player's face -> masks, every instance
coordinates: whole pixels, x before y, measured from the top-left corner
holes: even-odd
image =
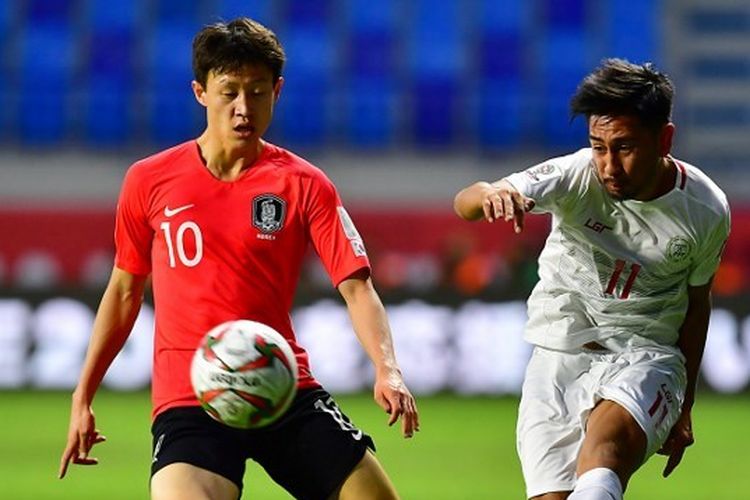
[[[274,107],[283,84],[283,79],[279,78],[274,85],[272,72],[265,65],[246,65],[236,72],[226,73],[209,72],[205,88],[197,82],[193,82],[193,87],[196,98],[206,109],[208,130],[215,134],[223,142],[231,146],[251,146],[259,141],[270,125]]]
[[[608,193],[616,199],[629,199],[648,200],[657,192],[664,178],[664,160],[670,149],[674,126],[670,123],[658,130],[644,126],[637,117],[625,115],[619,116],[600,116],[594,115],[589,118],[589,136],[598,177]]]

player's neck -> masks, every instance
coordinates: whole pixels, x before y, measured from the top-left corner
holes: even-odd
[[[643,201],[650,201],[660,197],[671,191],[675,186],[677,170],[673,160],[670,157],[666,156],[660,159],[657,168],[659,173],[655,177],[654,182],[650,189],[646,189],[641,195],[635,197],[636,200]]]
[[[203,133],[196,141],[199,148],[199,152],[204,164],[214,177],[223,181],[232,181],[237,179],[242,173],[253,165],[260,156],[264,146],[264,142],[260,139],[245,147],[241,148],[233,148],[228,146],[220,141],[213,139],[209,134]]]

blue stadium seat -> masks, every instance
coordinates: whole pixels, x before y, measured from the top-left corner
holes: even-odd
[[[88,48],[88,71],[93,76],[105,76],[119,80],[132,80],[134,76],[134,39],[131,32],[111,30],[104,28],[91,33]]]
[[[48,24],[55,25],[68,24],[72,12],[73,2],[61,0],[27,0],[26,5],[26,22],[32,25]]]
[[[16,25],[17,21],[15,19],[15,9],[12,8],[12,2],[0,2],[0,46],[4,47],[7,40],[12,30]]]
[[[347,44],[348,54],[346,66],[352,76],[361,76],[382,77],[393,74],[396,69],[395,50],[395,41],[387,32],[371,32],[369,33],[353,33],[351,38]]]
[[[489,33],[479,36],[479,65],[478,70],[480,77],[503,78],[517,78],[522,71],[524,45],[519,35],[515,33]]]
[[[17,111],[19,140],[25,145],[38,146],[53,146],[58,145],[65,139],[69,125],[67,103],[66,97],[70,89],[65,86],[57,86],[52,83],[41,88],[21,86]]]
[[[397,29],[397,25],[400,21],[400,3],[395,0],[382,0],[378,1],[366,0],[352,0],[345,2],[347,10],[346,19],[352,32],[356,34],[371,33],[392,33]]]
[[[148,56],[147,77],[148,87],[171,88],[174,92],[181,86],[189,85],[192,80],[192,40],[196,32],[196,27],[190,24],[175,23],[156,26],[147,49]]]
[[[541,67],[548,79],[556,79],[563,72],[578,72],[588,70],[588,62],[590,50],[589,43],[586,33],[575,30],[549,30],[542,41],[541,48],[542,52]]]
[[[740,82],[750,82],[750,59],[745,55],[729,55],[731,56],[711,54],[711,55],[693,57],[689,63],[689,73],[692,77],[704,80],[716,80]]]
[[[485,33],[491,32],[512,33],[521,33],[531,24],[534,3],[527,0],[506,0],[502,1],[494,0],[480,0],[476,16],[476,23],[480,28],[480,32]]]
[[[610,9],[605,31],[607,50],[608,55],[625,58],[638,63],[650,61],[657,62],[660,56],[658,52],[661,23],[657,8],[657,3],[650,0],[610,0]]]
[[[479,142],[482,147],[488,149],[506,148],[518,145],[523,140],[524,118],[526,111],[526,97],[523,92],[523,85],[519,79],[487,79],[479,83],[478,91],[476,125]]]
[[[306,148],[318,148],[324,145],[329,135],[331,108],[329,101],[331,87],[322,80],[304,80],[290,76],[282,92],[281,97],[275,109],[274,128],[274,134],[280,137],[283,146]]]
[[[320,26],[326,23],[330,18],[333,13],[333,6],[329,0],[318,0],[314,1],[306,0],[286,0],[283,15],[283,24],[287,26],[292,31],[304,26]]]
[[[149,94],[149,136],[158,146],[168,146],[180,143],[194,138],[201,132],[204,122],[200,118],[202,110],[188,87],[181,89],[174,88],[157,88]]]
[[[725,36],[729,34],[745,34],[750,33],[750,13],[747,8],[747,4],[738,0],[735,5],[703,6],[697,6],[690,9],[686,16],[686,24],[693,33],[704,35],[718,35]]]
[[[587,143],[587,124],[585,118],[579,117],[572,121],[569,108],[569,101],[575,89],[566,91],[550,91],[540,100],[540,106],[542,111],[540,116],[541,122],[540,130],[544,135],[542,139],[545,144],[551,147],[560,147],[571,148],[584,147]]]
[[[67,104],[71,86],[73,71],[76,65],[75,40],[65,24],[42,23],[38,25],[29,25],[20,35],[19,78],[17,109],[18,132],[22,142],[35,145],[56,145],[66,137],[69,123],[70,111]]]
[[[273,9],[275,1],[269,0],[254,0],[249,2],[246,0],[218,0],[216,12],[220,18],[226,21],[239,17],[249,17],[256,20],[273,29],[272,25],[275,18]]]
[[[750,127],[750,105],[734,103],[727,104],[723,103],[711,103],[707,104],[693,105],[690,111],[690,123],[703,128],[711,127],[715,129],[730,129],[738,127],[745,128]]]
[[[21,51],[19,60],[21,81],[22,85],[35,84],[42,84],[46,81],[68,82],[76,65],[75,40],[73,35],[67,27],[59,26],[28,26],[20,38]]]
[[[409,28],[410,32],[406,35],[411,43],[407,64],[411,72],[421,78],[456,79],[463,72],[467,64],[467,52],[466,39],[461,29],[461,11],[458,0],[448,0],[441,2],[433,2],[425,0],[419,0],[409,20],[412,24]]]
[[[392,144],[395,136],[395,131],[398,101],[395,82],[391,79],[384,78],[378,79],[367,77],[353,80],[347,90],[346,108],[343,133],[348,143],[356,147],[371,148],[383,148]]]
[[[413,102],[413,134],[415,142],[420,146],[429,147],[442,147],[451,146],[456,137],[456,133],[458,125],[457,116],[458,90],[456,81],[452,79],[431,79],[416,82],[412,90],[411,98]]]
[[[94,76],[89,81],[85,96],[85,110],[84,135],[90,146],[122,146],[127,144],[133,137],[134,114],[133,97],[134,93],[127,83],[120,80]]]
[[[15,118],[17,109],[17,90],[14,85],[10,82],[7,72],[0,66],[0,141],[10,139],[10,135],[16,122]]]
[[[163,26],[174,23],[189,24],[197,24],[202,20],[203,16],[201,10],[202,4],[205,2],[180,0],[153,0],[156,5],[156,13],[157,23]]]
[[[544,3],[548,29],[564,29],[581,30],[585,29],[586,23],[586,8],[587,0],[546,0]]]
[[[301,26],[296,29],[291,27],[281,36],[287,57],[287,66],[288,72],[296,73],[303,78],[317,75],[321,77],[332,73],[336,70],[339,59],[336,44],[337,40],[329,29],[324,25],[317,26]]]
[[[138,31],[141,25],[143,16],[145,12],[145,0],[86,0],[82,13],[82,19],[85,25],[91,30],[102,32],[111,31],[119,32],[134,33]]]

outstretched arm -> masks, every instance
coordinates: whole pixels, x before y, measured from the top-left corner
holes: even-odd
[[[374,389],[374,399],[390,416],[388,425],[393,425],[402,416],[402,432],[405,437],[412,437],[413,433],[419,430],[419,421],[415,400],[404,383],[395,355],[391,334],[384,307],[369,277],[352,277],[341,282],[338,288],[346,303],[355,332],[375,368],[376,377]]]
[[[473,221],[483,218],[489,222],[502,219],[506,221],[513,220],[515,233],[519,233],[523,230],[524,214],[533,208],[534,201],[525,197],[507,181],[503,179],[490,184],[484,181],[477,182],[461,190],[454,198],[454,211],[463,219]]]
[[[681,327],[677,344],[686,359],[687,384],[685,397],[680,418],[673,427],[668,438],[659,453],[670,455],[662,475],[666,477],[678,466],[687,447],[693,444],[694,440],[691,419],[691,411],[694,403],[697,380],[707,337],[707,333],[711,308],[711,300],[710,296],[711,282],[705,285],[697,287],[688,287],[689,302],[684,321]]]
[[[82,465],[95,465],[98,459],[87,456],[94,444],[106,440],[96,428],[91,404],[95,394],[108,368],[125,343],[136,319],[142,303],[146,277],[134,275],[120,269],[114,268],[96,315],[86,356],[78,384],[72,396],[71,411],[67,443],[60,461],[59,478],[64,478],[70,462]]]

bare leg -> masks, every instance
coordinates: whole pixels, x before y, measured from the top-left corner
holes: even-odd
[[[204,469],[185,463],[173,463],[159,470],[151,479],[151,500],[237,500],[239,496],[239,489],[233,482],[222,476]]]
[[[355,467],[336,492],[330,498],[330,500],[395,500],[399,498],[397,492],[381,465],[373,454],[368,449],[362,459]]]
[[[647,439],[644,432],[627,410],[615,402],[608,400],[604,400],[597,405],[590,415],[587,425],[586,433],[577,462],[577,473],[579,477],[584,473],[595,468],[606,468],[615,472],[619,478],[624,491],[631,476],[642,464],[647,447]]]

